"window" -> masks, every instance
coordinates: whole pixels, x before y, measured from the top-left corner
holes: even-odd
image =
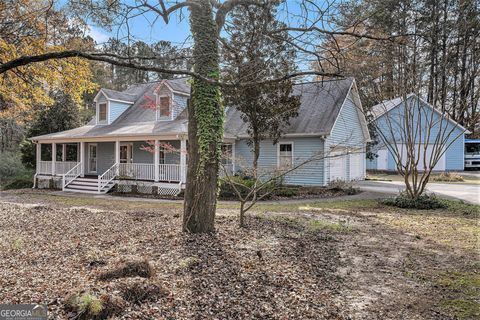
[[[164,146],[160,146],[159,149],[159,164],[165,164],[165,148]]]
[[[232,163],[232,155],[233,157],[232,148],[232,144],[222,144],[221,149],[222,153],[222,157],[221,160],[223,165],[231,165]]]
[[[168,96],[160,96],[159,99],[159,117],[170,117],[170,97]]]
[[[107,104],[105,103],[100,103],[98,109],[99,109],[98,114],[98,120],[99,122],[106,121],[107,119]]]
[[[278,155],[278,161],[279,167],[291,167],[293,163],[293,144],[291,143],[280,143],[278,147],[279,148]]]

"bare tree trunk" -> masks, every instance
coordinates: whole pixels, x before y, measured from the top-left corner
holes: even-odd
[[[244,222],[245,216],[245,202],[243,201],[242,200],[240,204],[240,208],[239,225],[240,227],[244,227],[245,225],[245,220]]]
[[[220,155],[220,146],[223,135],[223,109],[220,103],[220,91],[218,86],[199,79],[193,79],[191,99],[188,115],[188,121],[189,157],[185,195],[183,223],[183,231],[194,233],[213,232],[216,207],[218,183],[218,174]],[[219,78],[219,62],[217,38],[217,27],[214,20],[210,0],[197,0],[198,6],[191,6],[190,11],[190,24],[194,42],[193,57],[195,62],[194,71],[206,77]]]

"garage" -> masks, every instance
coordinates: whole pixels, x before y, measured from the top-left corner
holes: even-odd
[[[347,180],[346,170],[347,160],[346,162],[347,156],[344,151],[334,151],[336,152],[332,152],[330,160],[330,181],[341,180]]]
[[[358,150],[349,154],[349,176],[350,180],[361,180],[364,178],[365,158],[365,154],[362,150]]]
[[[424,159],[426,155],[426,162],[428,168],[431,160],[432,154],[434,150],[438,150],[436,146],[432,144],[428,144],[425,151],[424,144],[415,144],[415,158],[419,159],[418,164],[418,170],[422,171],[424,166]],[[435,166],[433,170],[436,171],[445,171],[446,165],[445,152],[439,160]],[[401,147],[401,154],[402,164],[405,164],[407,156],[406,145],[402,144]]]

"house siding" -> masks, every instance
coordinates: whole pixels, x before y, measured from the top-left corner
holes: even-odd
[[[173,114],[173,119],[176,119],[177,117],[187,106],[188,97],[183,95],[175,94],[174,94],[172,110]]]
[[[325,177],[324,179],[326,183],[330,183],[330,163],[331,159],[328,156],[331,152],[332,149],[345,148],[345,155],[352,150],[356,152],[360,151],[364,153],[366,144],[367,137],[365,137],[361,119],[361,111],[355,103],[353,99],[352,92],[350,91],[338,116],[333,127],[330,135],[325,142],[325,153],[327,156],[325,160]],[[345,167],[350,169],[350,157],[346,155]],[[350,170],[346,169],[346,179],[350,180]],[[365,168],[366,164],[364,163],[361,167]]]
[[[123,112],[127,110],[130,105],[130,104],[113,101],[110,101],[109,104],[109,116],[108,121],[109,119],[109,124],[113,123]]]
[[[451,122],[445,119],[441,122],[441,115],[433,110],[432,108],[422,101],[415,101],[416,97],[409,97],[409,103],[415,103],[413,110],[413,122],[412,127],[416,128],[418,121],[422,121],[426,124],[421,129],[421,133],[416,136],[416,143],[426,143],[433,144],[438,135],[442,132],[447,132],[453,131],[446,143],[447,147],[451,143],[445,153],[445,170],[464,170],[464,134],[462,129],[457,127]],[[402,103],[396,107],[381,116],[376,120],[378,130],[381,130],[389,141],[396,140],[398,145],[402,143],[401,139],[402,135],[400,133],[403,126],[403,121],[405,113],[405,105]],[[388,152],[387,160],[388,170],[396,171],[395,159],[392,153]],[[430,136],[426,138],[428,125],[425,123],[428,121],[433,121],[436,123],[431,130]],[[370,161],[369,168],[377,168],[375,163]],[[382,141],[377,148],[385,148]],[[391,124],[393,130],[390,130],[389,123]]]
[[[304,185],[319,186],[324,185],[323,176],[323,160],[318,160],[307,163],[284,177],[284,183],[292,185]],[[320,154],[323,150],[323,140],[319,137],[307,137],[303,138],[281,139],[278,143],[287,142],[293,142],[293,151],[294,165],[297,165],[316,155]],[[277,150],[278,146],[270,140],[261,141],[259,163],[259,169],[268,172],[274,170],[277,166],[278,157]],[[251,167],[253,159],[253,154],[250,147],[245,139],[235,142],[235,165],[237,171],[243,171],[247,170]]]

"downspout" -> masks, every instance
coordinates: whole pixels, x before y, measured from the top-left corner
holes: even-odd
[[[37,160],[37,156],[35,157],[36,161],[34,178],[32,179],[34,179],[32,189],[35,189],[36,188],[37,176],[38,175],[37,170],[38,165]],[[35,145],[39,144],[37,143],[39,142],[34,142]],[[36,147],[35,150],[37,149]]]

